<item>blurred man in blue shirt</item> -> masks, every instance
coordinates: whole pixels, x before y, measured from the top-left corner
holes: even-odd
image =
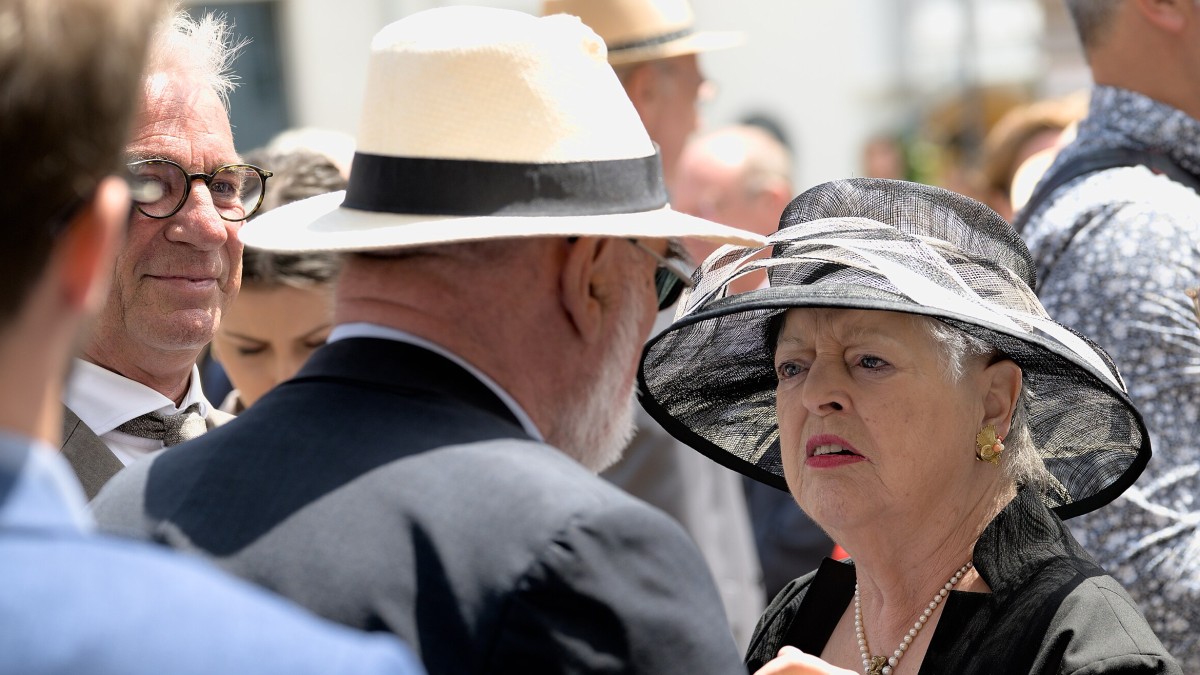
[[[61,429],[61,390],[82,324],[105,302],[115,256],[124,236],[130,212],[130,188],[120,176],[123,148],[139,93],[149,34],[161,12],[158,0],[0,0],[0,175],[0,422],[0,576],[6,585],[0,599],[0,673],[40,674],[53,673],[414,673],[420,671],[404,648],[392,638],[359,633],[322,622],[270,594],[229,578],[203,564],[147,546],[94,535],[78,481],[56,450]],[[148,198],[147,185],[134,186],[135,197]]]

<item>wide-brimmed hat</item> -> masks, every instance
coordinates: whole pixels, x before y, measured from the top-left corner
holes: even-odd
[[[1143,470],[1151,454],[1148,434],[1110,357],[1094,343],[1050,319],[1034,294],[1035,274],[1029,251],[1011,226],[985,205],[947,190],[899,181],[856,179],[825,183],[798,196],[784,212],[779,230],[767,240],[773,253],[769,259],[750,259],[757,250],[725,246],[704,262],[697,274],[695,287],[682,297],[674,324],[647,345],[639,373],[643,407],[673,435],[722,464],[755,479],[785,490],[775,405],[776,378],[769,337],[772,320],[793,307],[822,307],[896,311],[932,317],[980,339],[1004,353],[1022,368],[1024,385],[1032,396],[1026,424],[1053,480],[1044,499],[1063,519],[1094,510],[1121,494]],[[728,296],[728,284],[745,273],[767,268],[769,287]]]
[[[732,47],[742,43],[743,35],[737,32],[695,31],[693,12],[687,0],[544,0],[543,15],[564,14],[578,16],[604,39],[608,47],[608,60],[613,66],[705,52]]]
[[[693,237],[721,242],[762,243],[758,235],[675,212],[669,208],[658,155],[630,101],[605,58],[604,42],[577,18],[565,16],[539,18],[521,12],[479,7],[446,7],[417,13],[383,28],[372,41],[363,113],[347,191],[301,201],[272,211],[245,225],[240,234],[246,245],[286,252],[322,250],[362,251],[525,236]]]

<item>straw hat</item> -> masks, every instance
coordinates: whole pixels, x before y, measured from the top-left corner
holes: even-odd
[[[693,288],[682,297],[675,323],[647,345],[639,373],[642,406],[672,434],[723,465],[786,491],[775,407],[776,378],[771,340],[773,321],[794,307],[832,307],[903,312],[935,318],[993,346],[1021,366],[1025,388],[1032,396],[1026,420],[1033,441],[1053,480],[1042,499],[1064,519],[1104,506],[1131,485],[1145,467],[1151,453],[1148,433],[1110,357],[1092,342],[1050,319],[1034,293],[1034,268],[1028,249],[1009,224],[982,203],[939,188],[898,181],[853,179],[819,185],[796,198],[782,216],[780,229],[767,240],[773,248],[769,259],[751,259],[758,249],[722,248],[702,264]],[[758,290],[727,296],[728,284],[747,272],[767,268],[771,285]]]
[[[687,0],[544,0],[543,15],[566,14],[577,16],[603,38],[608,47],[608,59],[612,66],[711,51],[736,46],[742,42],[742,34],[735,32],[695,32],[694,27],[694,15]]]
[[[372,41],[364,106],[348,190],[300,201],[266,213],[243,227],[240,238],[248,245],[283,252],[326,250],[361,251],[524,236],[692,237],[757,246],[760,236],[675,212],[668,207],[659,158],[637,114],[605,58],[605,44],[577,18],[565,16],[538,18],[521,12],[479,7],[453,6],[417,13],[383,28]]]

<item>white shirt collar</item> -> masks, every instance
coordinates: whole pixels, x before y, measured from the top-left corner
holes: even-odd
[[[64,403],[82,422],[98,436],[106,434],[125,422],[155,410],[165,414],[175,414],[198,402],[201,417],[207,418],[212,408],[202,392],[198,368],[193,366],[186,395],[179,406],[162,394],[147,386],[84,360],[76,358],[64,394]]]
[[[327,340],[330,343],[343,339],[360,337],[386,339],[410,344],[426,349],[446,358],[466,370],[486,386],[507,406],[529,436],[543,443],[544,438],[529,416],[511,395],[485,374],[473,365],[439,345],[401,330],[366,322],[357,322],[337,325],[331,332]]]

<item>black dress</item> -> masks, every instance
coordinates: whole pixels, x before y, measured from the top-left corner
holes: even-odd
[[[1178,665],[1155,636],[1127,593],[1078,545],[1062,522],[1033,493],[1022,490],[983,531],[974,550],[974,566],[992,590],[990,594],[953,591],[949,594],[920,670],[920,675],[1022,673],[1040,674],[1099,673],[1182,673]],[[811,654],[820,654],[853,596],[855,577],[853,564],[825,560],[817,571],[792,582],[776,597],[763,615],[747,653],[747,665],[751,673],[772,659],[783,645],[791,645]]]

